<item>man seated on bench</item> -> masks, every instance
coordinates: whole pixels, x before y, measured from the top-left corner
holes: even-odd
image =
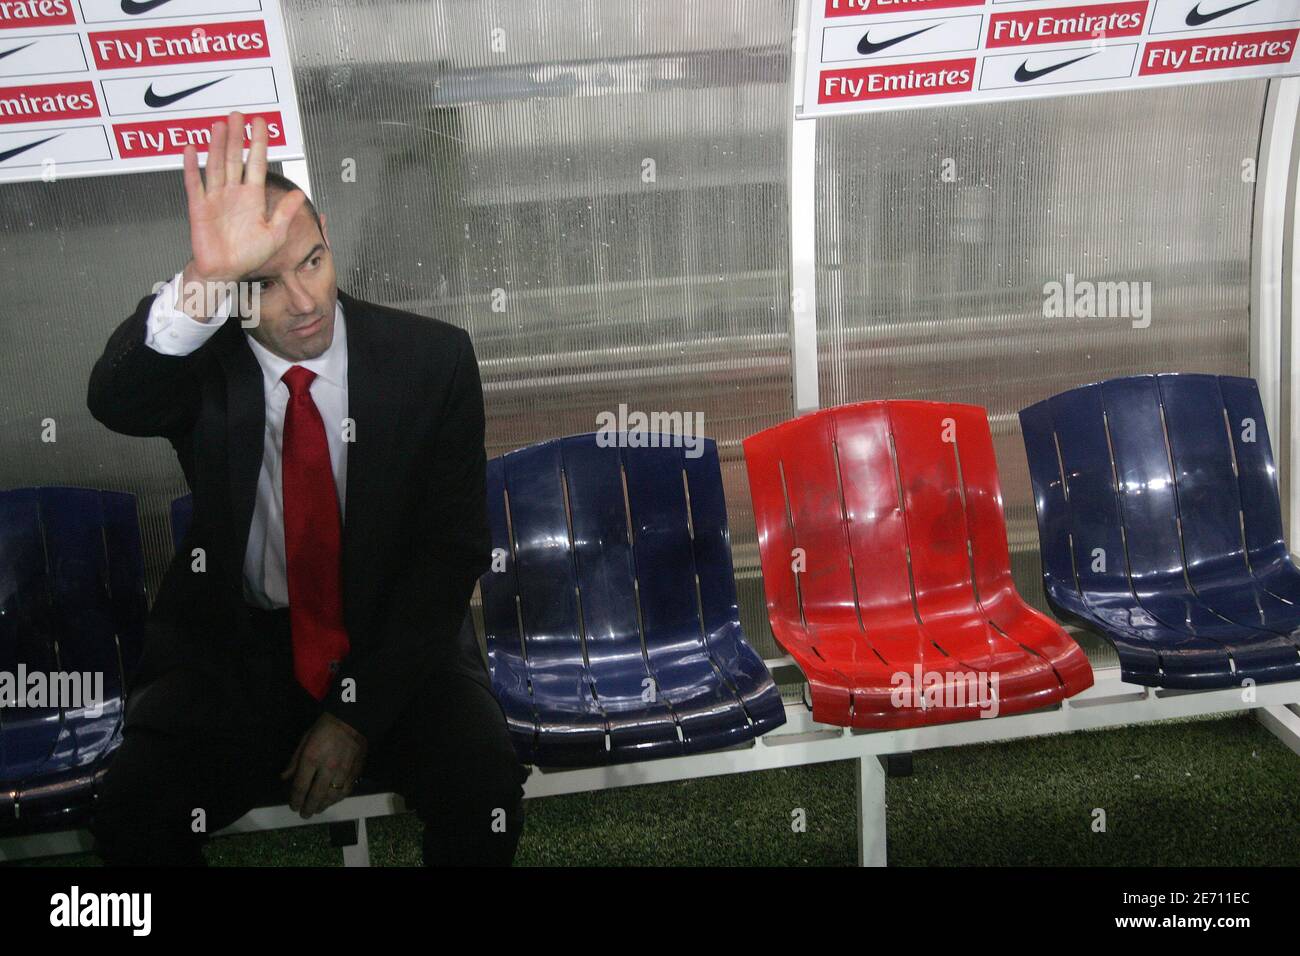
[[[267,170],[267,124],[254,118],[248,162],[244,163],[245,119],[237,112],[213,125],[204,182],[193,145],[184,154],[192,259],[158,294],[145,297],[113,334],[90,376],[87,403],[94,417],[114,431],[133,436],[164,436],[172,443],[193,494],[193,523],[166,573],[151,612],[140,666],[130,686],[123,739],[98,792],[92,828],[98,853],[110,864],[203,864],[202,843],[256,806],[287,801],[305,820],[348,796],[362,773],[401,794],[424,823],[424,864],[510,864],[521,832],[524,771],[515,754],[466,612],[474,584],[491,562],[485,493],[484,408],[476,358],[468,334],[451,324],[355,299],[339,290],[325,218],[292,182]]]

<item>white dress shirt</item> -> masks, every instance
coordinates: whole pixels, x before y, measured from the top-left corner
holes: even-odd
[[[348,411],[346,331],[341,303],[336,303],[332,343],[318,358],[292,363],[274,354],[243,330],[262,371],[266,414],[262,461],[243,570],[245,601],[266,609],[288,606],[288,596],[282,500],[282,433],[289,392],[281,377],[293,365],[297,364],[317,373],[309,389],[324,424],[342,520],[346,485],[346,445],[343,433]],[[187,355],[205,343],[230,316],[230,298],[221,305],[208,323],[198,322],[176,307],[183,274],[179,273],[158,292],[148,317],[145,345],[162,354]]]

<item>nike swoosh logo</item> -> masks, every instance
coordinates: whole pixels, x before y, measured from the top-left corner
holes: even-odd
[[[1258,2],[1258,0],[1245,0],[1245,2],[1210,13],[1202,13],[1199,9],[1199,1],[1187,14],[1185,20],[1186,25],[1190,27],[1199,26]]]
[[[909,39],[934,28],[941,24],[934,24],[927,27],[880,42],[872,42],[869,38],[870,34],[869,30],[864,34],[857,46],[857,52],[862,55],[870,55]]]
[[[228,78],[224,76],[216,79],[179,92],[165,95],[156,94],[151,83],[144,93],[144,103],[151,108],[164,107]]]
[[[0,153],[0,163],[50,141],[63,134],[59,133],[41,140],[11,149]]]
[[[1036,70],[1029,70],[1027,60],[1018,67],[1014,75],[1015,81],[1021,83],[1028,82],[1095,55],[1097,53],[1090,53],[1079,57]]]
[[[121,0],[120,6],[123,13],[130,15],[138,15],[154,9],[170,1],[168,0]]]
[[[0,53],[0,59],[9,56],[33,45],[36,41],[31,42],[22,46],[1,52]]]

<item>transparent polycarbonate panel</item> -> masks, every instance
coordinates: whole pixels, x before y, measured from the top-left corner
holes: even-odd
[[[704,433],[719,442],[745,625],[763,653],[776,653],[768,632],[740,439],[791,415],[786,168],[792,0],[719,0],[705,4],[594,0],[321,3],[287,0],[285,14],[295,53],[314,197],[327,219],[343,288],[361,297],[455,323],[471,332],[484,382],[489,456],[555,436],[597,430],[599,413],[627,410],[702,413]]]
[[[1043,607],[1033,503],[1017,410],[1066,388],[1119,375],[1167,371],[1248,374],[1250,243],[1253,177],[1264,106],[1265,82],[1255,81],[833,118],[819,121],[817,207],[819,389],[822,406],[884,397],[972,402],[988,408],[998,456],[1016,580],[1025,597]],[[1114,654],[1095,645],[1097,662],[1114,662]]]
[[[173,450],[165,440],[122,437],[111,432],[92,418],[85,404],[90,371],[113,332],[159,279],[168,279],[186,263],[189,233],[184,218],[184,195],[180,174],[153,173],[0,185],[0,286],[5,304],[0,320],[0,489],[62,484],[136,493],[144,538],[147,586],[152,597],[172,552],[168,514],[171,500],[188,491]]]

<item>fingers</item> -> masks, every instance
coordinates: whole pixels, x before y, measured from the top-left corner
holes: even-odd
[[[281,195],[278,199],[269,224],[273,234],[279,237],[287,235],[289,225],[293,218],[306,201],[306,195],[300,190],[295,190],[289,194]]]
[[[259,116],[253,119],[251,147],[248,160],[244,174],[244,183],[254,185],[264,185],[267,165],[267,151],[269,138],[265,119]]]
[[[333,729],[327,716],[323,716],[303,737],[291,763],[294,768],[294,780],[291,788],[290,807],[305,819],[346,797],[351,791],[365,757],[365,747]]]
[[[226,179],[224,163],[225,146],[227,135],[226,124],[224,120],[218,120],[212,125],[205,169],[206,177],[206,186],[209,193],[224,186]]]
[[[225,169],[226,181],[233,185],[239,184],[242,180],[244,168],[243,158],[244,126],[243,116],[237,109],[230,113],[228,120],[228,128],[225,149]]]
[[[336,789],[332,791],[336,801],[340,801],[351,795],[362,774],[364,760],[364,756],[359,756],[350,763],[343,775],[334,782],[341,784],[341,789]]]
[[[308,817],[322,811],[334,801],[330,797],[343,791],[330,787],[335,781],[336,771],[320,766],[315,774],[302,811]]]
[[[353,788],[353,777],[341,772],[339,768],[326,766],[319,762],[319,758],[305,757],[299,761],[290,796],[289,804],[292,810],[299,813],[304,819],[322,811],[347,796]]]
[[[307,761],[300,761],[291,790],[289,804],[293,811],[305,815],[305,804],[318,769],[315,765]]]
[[[346,770],[334,770],[331,783],[335,785],[330,787],[328,791],[329,798],[327,806],[342,801],[351,795],[360,776],[360,766],[355,762]]]
[[[189,210],[193,212],[204,197],[204,190],[198,166],[197,149],[192,145],[187,145],[183,152],[183,177]]]

